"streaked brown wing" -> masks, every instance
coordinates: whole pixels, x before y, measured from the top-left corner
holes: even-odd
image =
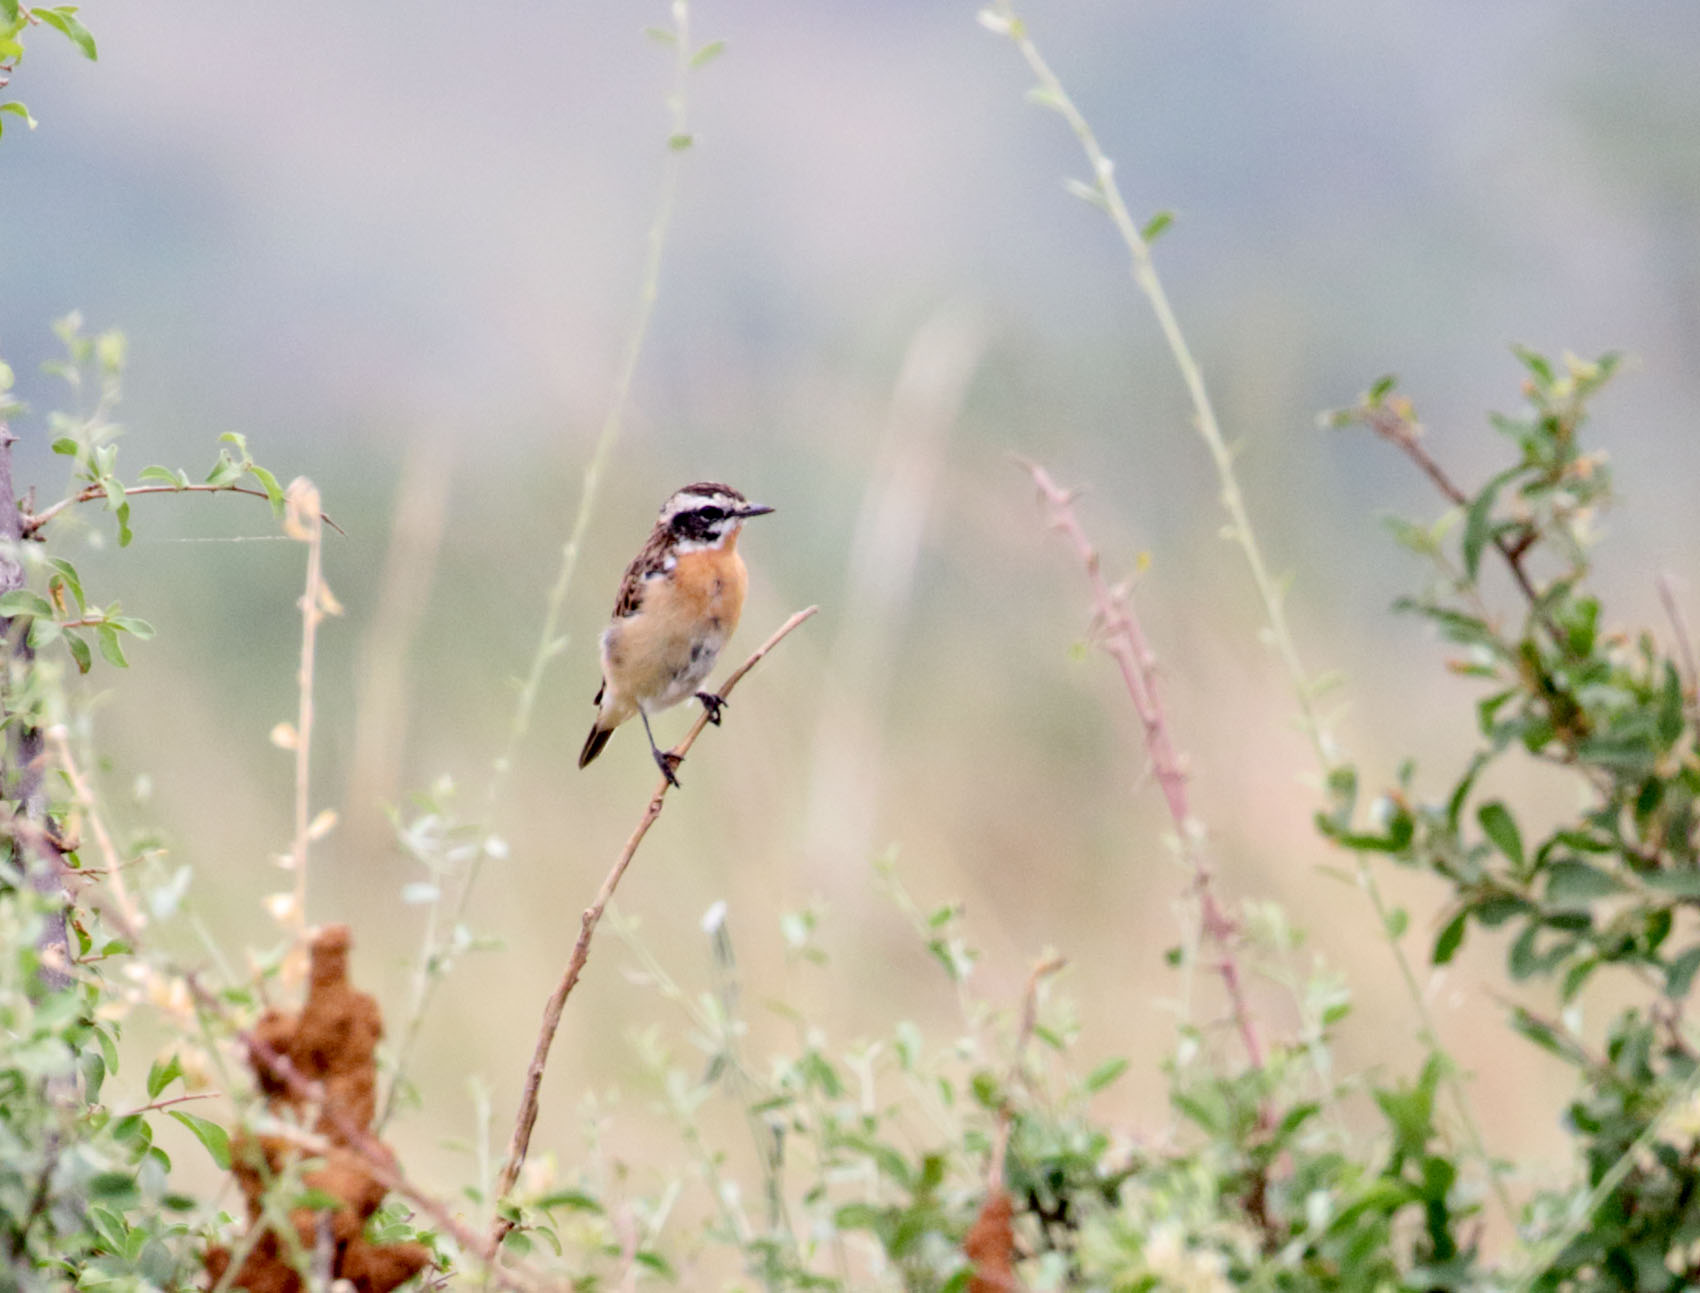
[[[629,618],[638,612],[644,596],[645,582],[650,576],[664,571],[668,546],[668,536],[662,529],[653,532],[643,548],[626,570],[613,613],[615,619]]]

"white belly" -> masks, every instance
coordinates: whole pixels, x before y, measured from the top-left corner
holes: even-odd
[[[670,707],[692,696],[701,689],[716,661],[725,639],[724,634],[715,633],[702,636],[687,644],[683,643],[666,683],[658,693],[643,706],[646,710],[653,713]]]

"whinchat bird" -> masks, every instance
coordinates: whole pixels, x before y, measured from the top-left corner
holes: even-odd
[[[704,705],[710,720],[718,725],[723,701],[714,693],[699,690],[738,623],[747,586],[747,570],[735,546],[745,520],[775,510],[750,501],[725,483],[699,482],[680,489],[667,500],[645,545],[627,568],[611,621],[599,639],[603,681],[594,699],[598,712],[579,759],[581,769],[600,753],[616,728],[635,714],[642,718],[653,756],[669,783],[677,787],[677,757],[656,747],[648,717],[694,694]]]

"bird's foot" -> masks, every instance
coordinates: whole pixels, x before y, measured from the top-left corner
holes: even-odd
[[[675,774],[677,768],[683,761],[682,756],[672,751],[663,751],[657,748],[652,751],[657,764],[669,784],[676,789],[682,788],[678,779]]]
[[[721,712],[730,704],[717,694],[708,692],[696,692],[696,697],[704,706],[709,721],[716,726],[721,725]]]

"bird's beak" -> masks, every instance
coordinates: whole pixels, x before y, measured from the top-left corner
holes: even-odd
[[[760,515],[772,513],[775,509],[771,506],[759,504],[748,504],[739,509],[739,517],[748,518]]]

